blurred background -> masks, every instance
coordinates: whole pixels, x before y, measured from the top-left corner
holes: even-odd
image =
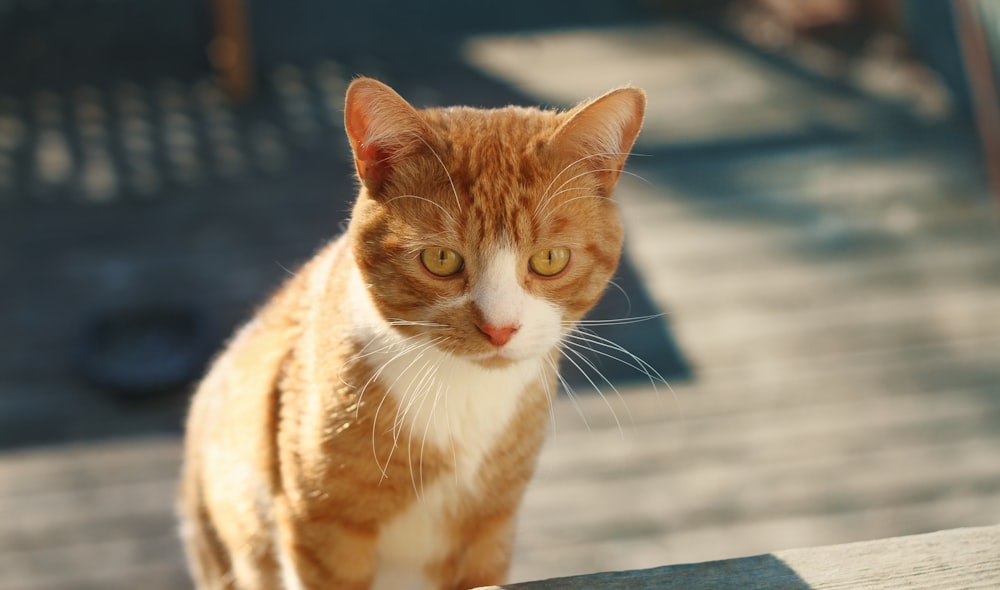
[[[1000,2],[993,0],[660,0],[470,3],[443,0],[370,4],[317,1],[0,0],[0,589],[189,588],[175,531],[173,501],[185,409],[193,382],[232,329],[324,242],[341,232],[355,189],[342,123],[342,93],[355,75],[380,77],[417,106],[536,104],[560,108],[626,83],[646,88],[650,98],[647,122],[618,193],[627,233],[626,256],[615,284],[592,318],[653,318],[600,330],[644,361],[591,354],[585,371],[566,369],[574,392],[555,404],[555,429],[525,503],[512,580],[713,559],[1000,522],[1000,100]]]

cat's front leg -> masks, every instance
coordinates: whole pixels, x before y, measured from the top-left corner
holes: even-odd
[[[278,542],[277,550],[281,577],[285,590],[327,590],[333,588],[347,590],[369,590],[372,586],[376,568],[376,531],[367,527],[324,518],[320,515],[310,515],[296,514],[286,507],[278,510],[277,534]]]
[[[461,555],[457,562],[457,577],[454,584],[444,586],[442,590],[465,590],[482,586],[498,585],[505,582],[511,562],[515,523],[513,511],[505,511],[499,514],[477,520],[466,527],[465,539],[461,551]]]

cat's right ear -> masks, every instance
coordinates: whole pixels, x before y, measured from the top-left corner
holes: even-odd
[[[633,87],[615,89],[594,100],[582,103],[565,114],[566,120],[556,132],[552,140],[553,147],[567,158],[578,161],[591,168],[594,174],[600,179],[606,194],[610,195],[620,175],[643,122],[646,104],[646,96],[643,90]]]
[[[371,194],[377,193],[394,164],[403,156],[422,145],[421,137],[425,131],[423,123],[415,109],[387,85],[370,78],[357,78],[348,87],[345,102],[345,127],[353,152],[358,176]]]

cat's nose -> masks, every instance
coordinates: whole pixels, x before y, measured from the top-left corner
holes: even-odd
[[[518,330],[519,326],[510,325],[504,326],[495,326],[491,324],[485,323],[479,326],[480,331],[484,333],[490,340],[492,344],[499,347],[505,345]]]

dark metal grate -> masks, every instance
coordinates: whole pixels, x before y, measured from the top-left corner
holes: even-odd
[[[22,96],[0,95],[0,202],[11,203],[38,201],[69,200],[99,204],[125,199],[153,199],[162,196],[168,187],[191,188],[219,183],[245,183],[260,175],[272,175],[285,169],[294,151],[313,148],[342,134],[342,98],[346,85],[340,64],[327,60],[305,67],[281,63],[267,76],[259,98],[251,108],[233,109],[213,80],[206,78],[188,83],[165,77],[148,86],[124,81],[104,87],[83,84],[63,94],[42,89]]]

